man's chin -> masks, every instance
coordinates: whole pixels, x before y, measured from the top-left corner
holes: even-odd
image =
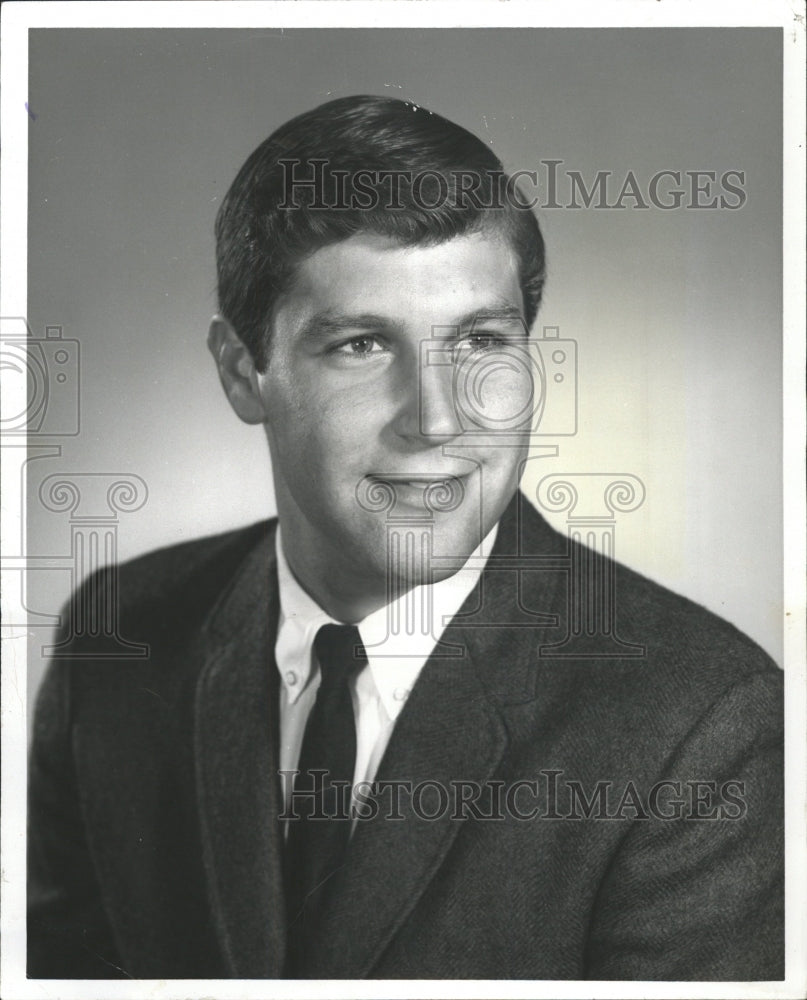
[[[400,515],[388,518],[377,515],[366,516],[352,526],[349,534],[342,533],[331,548],[340,565],[341,575],[350,581],[349,589],[378,596],[396,597],[416,587],[440,582],[452,576],[462,568],[494,525],[485,522],[477,509],[453,511],[435,515],[431,520],[418,520]]]
[[[456,524],[450,529],[442,528],[436,518],[436,524],[414,530],[408,525],[396,539],[394,532],[388,538],[388,573],[396,578],[395,590],[405,590],[417,586],[437,583],[450,577],[460,570],[479,546],[482,539],[486,533],[483,526],[475,525],[458,530]]]

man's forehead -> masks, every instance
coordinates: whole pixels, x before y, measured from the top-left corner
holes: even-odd
[[[323,323],[340,323],[347,317],[398,314],[432,309],[458,323],[470,321],[473,317],[517,320],[523,316],[523,298],[519,281],[517,260],[508,242],[495,235],[474,233],[436,244],[405,246],[389,238],[371,234],[359,234],[347,240],[322,248],[300,263],[284,305],[299,315],[302,311],[308,321],[317,314]]]
[[[503,261],[514,262],[516,258],[510,241],[498,227],[490,226],[483,229],[462,233],[444,240],[430,240],[420,243],[406,243],[397,238],[372,231],[359,231],[345,239],[327,244],[308,256],[303,263],[333,259],[350,260],[363,257],[381,261],[390,257],[403,264],[420,260],[448,259],[460,256],[501,257]]]

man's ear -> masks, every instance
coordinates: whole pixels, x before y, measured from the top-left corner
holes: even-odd
[[[263,423],[266,416],[260,395],[256,368],[250,353],[227,320],[217,313],[212,318],[207,339],[208,347],[216,363],[222,386],[233,409],[242,421],[251,424]]]

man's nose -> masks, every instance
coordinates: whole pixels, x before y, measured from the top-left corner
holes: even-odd
[[[444,442],[452,439],[462,433],[462,426],[457,407],[453,367],[445,364],[436,365],[423,363],[421,358],[406,379],[402,405],[397,416],[395,431],[403,437],[420,440],[425,443]]]

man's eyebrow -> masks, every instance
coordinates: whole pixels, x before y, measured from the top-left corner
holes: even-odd
[[[394,320],[379,314],[368,313],[354,314],[348,314],[338,313],[331,310],[325,310],[315,314],[305,322],[300,332],[300,339],[318,339],[348,331],[388,330],[397,328],[398,324]]]
[[[300,332],[300,340],[318,340],[342,333],[356,331],[393,331],[400,330],[401,324],[387,315],[371,313],[341,313],[326,309],[311,316],[304,324]],[[488,306],[475,308],[448,325],[441,325],[441,330],[453,330],[456,334],[486,320],[497,320],[507,322],[519,322],[525,330],[523,308],[506,301]]]
[[[453,325],[460,329],[465,329],[486,320],[501,320],[507,322],[520,322],[526,330],[523,308],[507,302],[490,306],[478,308],[470,311],[457,320]]]

